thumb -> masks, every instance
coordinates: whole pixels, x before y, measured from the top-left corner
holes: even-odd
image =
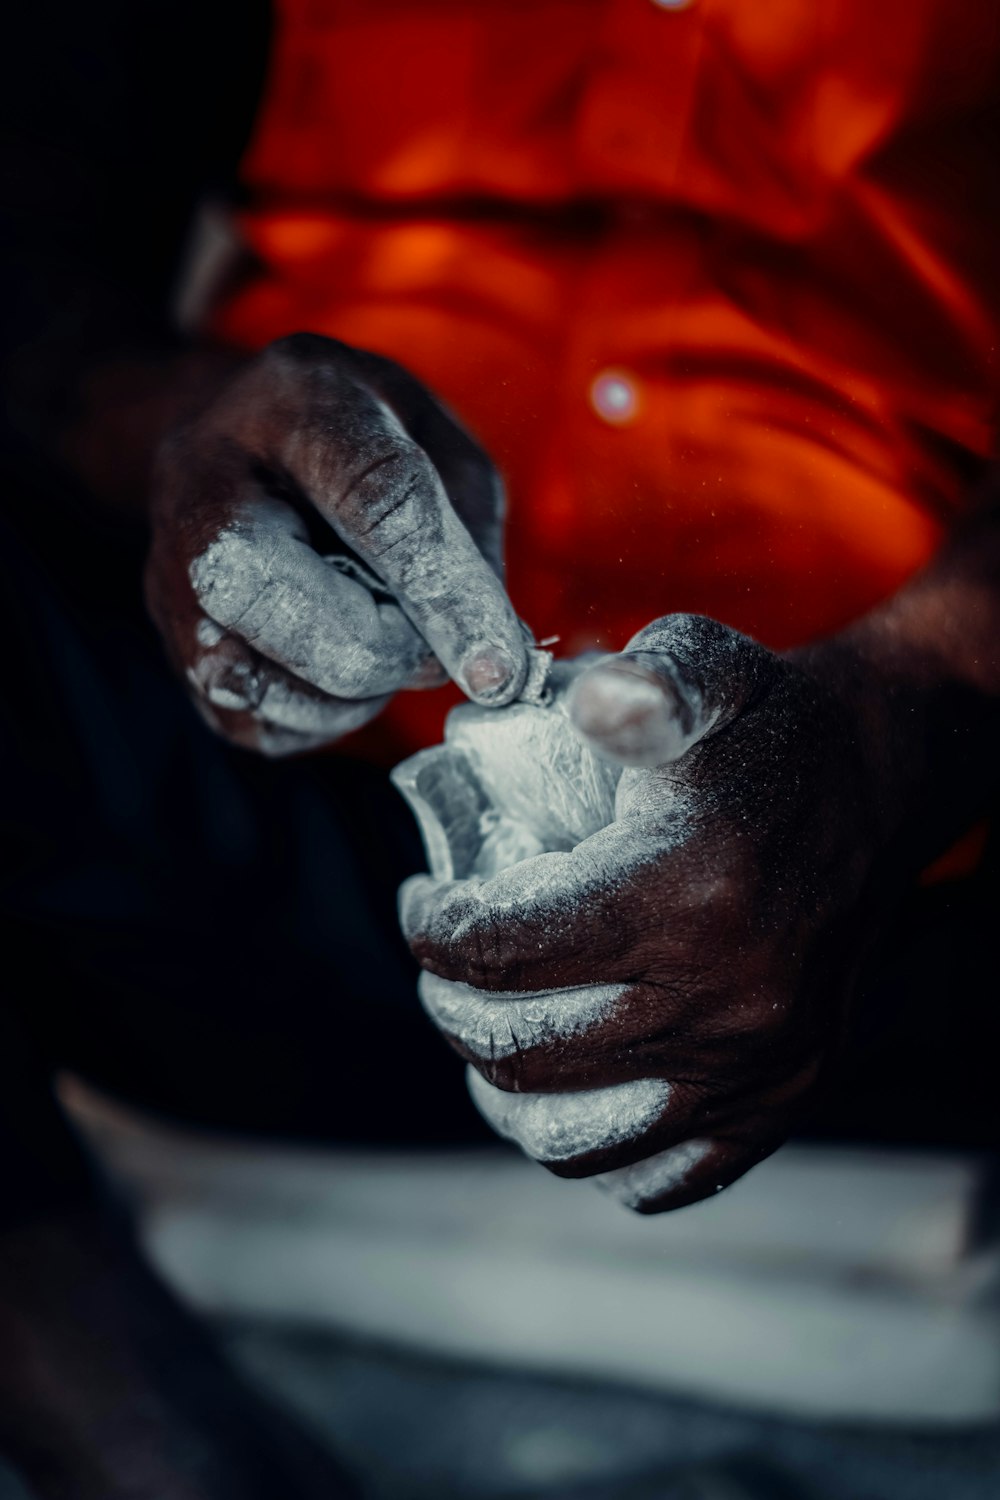
[[[769,653],[749,638],[707,617],[677,614],[659,619],[633,637],[625,651],[595,664],[576,679],[568,697],[568,712],[580,736],[598,755],[626,766],[651,767],[675,762],[708,733],[730,721],[754,693],[763,676]]]
[[[524,685],[529,665],[525,634],[497,574],[455,510],[434,461],[409,431],[394,407],[367,382],[366,371],[375,360],[377,382],[385,390],[384,363],[313,335],[296,335],[272,345],[256,375],[264,388],[254,396],[270,413],[281,467],[357,558],[377,576],[452,678],[477,702],[495,707],[515,700]],[[496,512],[486,530],[491,542],[499,528],[499,495],[490,490]],[[465,448],[459,450],[466,474],[473,462]],[[269,455],[264,452],[257,467],[266,469]],[[462,464],[454,459],[450,472],[462,471]]]

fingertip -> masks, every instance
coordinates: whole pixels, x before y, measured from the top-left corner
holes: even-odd
[[[582,674],[571,687],[568,710],[576,729],[596,753],[627,766],[652,767],[676,760],[686,747],[685,736],[678,719],[677,707],[670,685],[622,657],[597,664]]]
[[[400,888],[398,896],[399,921],[404,938],[422,967],[441,972],[445,978],[461,979],[464,971],[454,952],[455,929],[459,919],[453,893],[463,883],[437,879],[431,875],[421,874],[408,878]]]
[[[594,1177],[594,1183],[624,1206],[641,1214],[658,1213],[675,1206],[679,1207],[707,1195],[700,1191],[700,1169],[712,1151],[714,1143],[711,1139],[690,1139],[628,1166],[617,1168]]]
[[[513,650],[505,645],[490,643],[477,643],[465,656],[458,670],[458,682],[472,700],[485,706],[501,707],[512,702],[520,693],[527,675],[527,653],[519,643]]]
[[[433,877],[426,874],[416,874],[403,881],[397,893],[397,904],[398,920],[404,936],[408,942],[419,932],[428,894],[434,884]]]

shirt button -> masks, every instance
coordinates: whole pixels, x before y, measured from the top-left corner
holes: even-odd
[[[634,418],[638,409],[638,393],[635,383],[620,371],[606,370],[596,376],[590,388],[590,401],[597,414],[605,421],[614,424],[626,424]]]
[[[691,4],[693,0],[652,0],[652,3],[659,8],[676,10],[684,8]]]

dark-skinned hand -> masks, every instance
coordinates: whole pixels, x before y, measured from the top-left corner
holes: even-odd
[[[403,928],[422,967],[423,1003],[469,1063],[473,1099],[494,1127],[558,1175],[597,1178],[632,1208],[653,1213],[704,1198],[730,1183],[784,1140],[839,1051],[848,1023],[852,985],[882,904],[872,877],[887,837],[883,776],[857,705],[824,677],[822,651],[782,658],[710,619],[673,615],[637,634],[623,654],[590,667],[576,680],[568,705],[577,730],[596,751],[623,764],[612,824],[567,852],[543,853],[485,880],[439,881],[418,875],[402,889]]]
[[[397,690],[440,682],[443,667],[476,702],[502,705],[517,696],[526,673],[525,638],[501,584],[502,487],[485,454],[415,379],[390,361],[315,335],[296,335],[273,344],[227,379],[218,394],[160,445],[151,501],[153,540],[147,572],[147,600],[172,657],[205,717],[229,739],[268,754],[283,754],[333,741],[372,718]]]

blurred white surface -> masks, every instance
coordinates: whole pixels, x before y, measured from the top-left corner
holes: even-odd
[[[138,1201],[146,1242],[162,1270],[192,1302],[205,1309],[342,1329],[436,1352],[535,1369],[626,1380],[760,1409],[832,1419],[950,1423],[988,1419],[1000,1413],[1000,1315],[996,1295],[1000,1250],[974,1241],[975,1214],[986,1163],[975,1157],[789,1146],[715,1200],[673,1215],[639,1219],[583,1183],[561,1181],[506,1151],[431,1153],[289,1150],[165,1129],[110,1105],[70,1082],[66,1096],[100,1153]]]

